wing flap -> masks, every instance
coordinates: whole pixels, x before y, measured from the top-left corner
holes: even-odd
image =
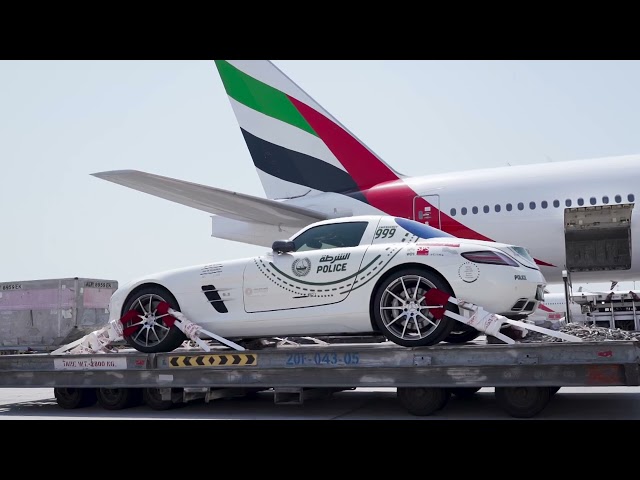
[[[312,210],[285,204],[281,202],[185,181],[135,170],[116,170],[94,173],[93,176],[183,205],[235,220],[246,221],[270,225],[285,225],[297,228],[301,228],[317,221],[327,219],[326,215]]]

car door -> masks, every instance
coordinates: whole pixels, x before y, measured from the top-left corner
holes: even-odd
[[[339,222],[314,226],[302,231],[297,237],[293,238],[296,247],[294,252],[276,254],[271,252],[263,256],[257,257],[245,268],[243,295],[246,312],[261,312],[319,306],[340,302],[347,298],[359,271],[364,256],[370,245],[377,222],[355,221],[353,222]]]

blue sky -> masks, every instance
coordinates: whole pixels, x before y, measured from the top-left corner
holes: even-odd
[[[65,277],[91,277],[125,281],[154,271],[260,254],[266,249],[213,238],[208,214],[91,177],[90,173],[118,169],[135,169],[260,196],[265,196],[213,61],[128,61],[0,61],[0,196],[2,233],[0,237],[0,282]],[[280,61],[273,62],[395,169],[409,175],[639,153],[640,61]]]

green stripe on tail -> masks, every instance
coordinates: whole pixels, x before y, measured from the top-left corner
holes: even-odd
[[[318,137],[314,130],[298,111],[284,93],[246,74],[224,60],[214,60],[228,95],[240,103],[252,109],[301,129]]]

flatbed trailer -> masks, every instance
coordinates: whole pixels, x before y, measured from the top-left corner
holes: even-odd
[[[413,348],[401,347],[388,342],[375,344],[289,345],[240,352],[221,347],[207,352],[185,348],[162,354],[146,354],[131,350],[103,354],[57,355],[47,353],[0,355],[0,387],[25,388],[53,388],[58,405],[65,409],[78,408],[97,403],[105,409],[115,410],[145,403],[153,409],[162,410],[198,398],[210,401],[218,398],[248,395],[264,390],[272,390],[275,403],[303,403],[305,399],[360,387],[396,387],[399,403],[413,415],[430,415],[443,408],[451,395],[470,395],[484,387],[494,387],[498,404],[509,415],[520,418],[533,417],[542,411],[559,388],[567,386],[640,386],[640,341],[626,341],[519,343],[514,345],[488,344],[480,339],[468,344],[441,344],[431,347]]]

